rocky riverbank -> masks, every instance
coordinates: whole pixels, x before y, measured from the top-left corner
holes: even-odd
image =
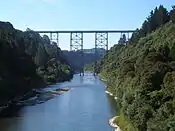
[[[116,131],[122,131],[118,125],[114,123],[115,119],[116,119],[120,116],[116,116],[112,118],[109,120],[110,127],[111,125],[115,130]]]
[[[17,101],[16,105],[17,104],[18,105],[29,106],[43,103],[53,98],[66,92],[70,89],[68,88],[59,89],[61,88],[53,90],[48,91],[40,90],[34,90],[33,92],[33,96],[30,96],[30,97],[26,99],[27,98],[22,98],[21,100]]]
[[[32,106],[43,103],[53,98],[66,92],[70,90],[69,88],[57,88],[59,89],[55,89],[47,91],[41,89],[39,90],[40,89],[35,89],[22,96],[18,97],[15,98],[7,103],[7,104],[0,106],[0,113],[1,113],[8,108],[15,107],[17,107]]]
[[[115,120],[116,119],[120,116],[116,116],[112,118],[109,120],[110,127],[111,125],[115,130],[116,131],[121,131],[120,127],[114,122]],[[112,93],[107,90],[104,92],[112,97],[114,97],[115,100],[117,100],[117,97]]]
[[[115,100],[117,100],[117,97],[112,93],[106,90],[105,93],[113,97],[114,97]]]

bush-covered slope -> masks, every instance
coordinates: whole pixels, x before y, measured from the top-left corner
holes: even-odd
[[[96,56],[95,53],[95,48],[91,48],[93,49],[83,49],[83,58],[80,51],[63,51],[63,53],[66,59],[73,69],[74,71],[80,73],[78,72],[84,68],[84,66],[86,66],[88,64],[92,63],[97,60],[100,60],[104,55],[106,51],[104,50],[106,49],[101,48],[97,48]],[[72,59],[73,58],[75,59]]]
[[[130,41],[127,46],[115,45],[109,52],[105,57],[103,66],[101,71],[101,75],[106,77],[108,86],[108,90],[112,91],[116,95],[121,106],[121,117],[118,121],[119,124],[124,131],[175,131],[175,25],[171,19],[169,23],[166,21],[159,26],[146,33],[142,36],[137,36],[138,38],[133,41]],[[122,124],[125,123],[125,125]]]
[[[98,74],[99,73],[100,73],[101,66],[103,65],[103,58],[97,60],[96,61],[89,64],[86,64],[84,68],[85,71],[89,72],[90,70],[90,72],[94,72]]]
[[[51,82],[61,81],[70,79],[72,75],[71,70],[67,63],[62,56],[61,50],[57,47],[55,43],[51,44],[49,39],[47,36],[41,37],[40,35],[29,30],[24,32],[14,29],[12,25],[8,22],[0,22],[0,101],[4,101],[12,98],[16,96],[24,93],[36,87],[40,84]]]

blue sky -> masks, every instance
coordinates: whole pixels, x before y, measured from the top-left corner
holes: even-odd
[[[8,21],[12,23],[14,27],[19,29],[24,30],[28,27],[34,30],[85,30],[106,29],[135,29],[141,26],[142,23],[149,14],[150,11],[161,4],[165,6],[166,8],[170,9],[173,4],[175,4],[174,0],[5,0],[1,2],[0,7],[1,11],[0,20],[4,21]],[[84,40],[85,48],[90,48],[94,46],[94,38],[93,34],[89,34],[84,36]],[[60,35],[60,45],[62,49],[69,49],[69,35]],[[111,35],[109,41],[110,47],[117,42],[119,35]]]

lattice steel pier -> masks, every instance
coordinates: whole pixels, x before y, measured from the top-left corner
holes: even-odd
[[[80,76],[83,75],[84,75],[84,59],[83,44],[83,32],[78,33],[76,32],[71,32],[70,35],[70,51],[76,51],[80,52],[81,61],[80,66],[80,72],[79,70]],[[76,59],[75,57],[74,59]]]
[[[98,54],[97,53],[101,54],[99,55],[104,55],[104,52],[99,52],[101,51],[96,49],[101,49],[102,48],[106,50],[107,52],[108,50],[108,32],[102,32],[104,33],[98,32],[96,32],[95,35],[95,54],[94,58],[95,56],[95,60]],[[97,70],[97,61],[95,61],[94,70],[94,75],[96,75],[98,71]]]

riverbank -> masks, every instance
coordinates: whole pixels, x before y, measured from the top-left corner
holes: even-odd
[[[112,118],[109,120],[110,127],[111,125],[115,130],[116,131],[122,131],[119,126],[115,123],[115,120],[120,116],[116,116]]]
[[[115,100],[119,99],[112,93],[106,90],[105,93],[110,95],[110,96],[114,97]]]
[[[60,88],[56,89],[47,91],[40,89],[34,89],[31,91],[27,93],[20,97],[17,97],[10,101],[4,105],[0,106],[0,113],[4,113],[2,112],[7,109],[8,111],[8,108],[16,107],[21,108],[19,107],[30,106],[34,106],[34,105],[43,103],[53,98],[66,92],[70,90],[69,88]]]
[[[122,131],[119,126],[115,123],[116,119],[120,117],[118,116],[116,116],[112,118],[109,120],[109,125],[115,129],[115,131]],[[112,97],[114,97],[115,100],[117,100],[117,97],[111,92],[107,90],[105,92],[105,93]],[[107,89],[107,87],[105,88]]]
[[[116,116],[110,119],[109,122],[110,126],[112,126],[115,130],[116,131],[123,131],[121,130],[125,131],[130,130],[133,130],[131,131],[136,130],[133,126],[127,119],[122,112],[121,109],[118,109],[118,110],[120,113]],[[110,91],[106,90],[105,93],[109,95],[111,97],[112,97],[117,101],[118,98],[112,93]]]
[[[6,110],[9,106],[14,105],[22,106],[29,105],[36,105],[33,103],[42,103],[48,99],[48,100],[52,98],[54,93],[54,95],[60,95],[64,93],[66,91],[68,91],[68,89],[59,89],[56,91],[45,92],[44,94],[43,90],[41,94],[41,90],[57,83],[65,82],[66,81],[70,81],[73,77],[73,75],[70,75],[70,76],[61,81],[57,80],[56,82],[44,81],[44,80],[40,78],[39,80],[37,79],[29,84],[26,83],[26,85],[24,83],[23,86],[26,86],[26,89],[24,92],[16,95],[12,98],[11,99],[1,100],[0,103],[0,113],[4,110]],[[30,104],[26,103],[27,101],[31,101],[31,100],[35,101],[38,101],[36,102],[30,102]],[[40,99],[41,96],[41,100],[39,102],[37,99]],[[33,87],[30,89],[28,88]],[[36,97],[37,96],[38,96],[40,97]],[[42,97],[43,95],[44,97]],[[34,99],[36,98],[36,100]],[[30,100],[28,99],[32,99]],[[44,95],[45,93],[45,96]]]

